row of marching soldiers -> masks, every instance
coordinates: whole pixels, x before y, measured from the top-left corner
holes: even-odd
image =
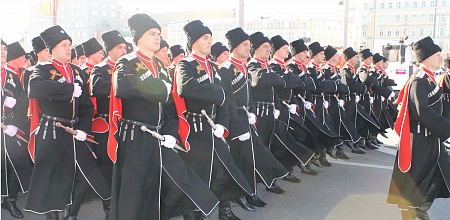
[[[58,219],[61,211],[64,219],[75,219],[87,193],[92,189],[102,200],[106,219],[167,219],[181,215],[186,219],[207,219],[218,205],[220,219],[240,219],[231,211],[230,200],[235,202],[250,212],[267,205],[257,194],[257,185],[265,186],[267,191],[279,194],[286,192],[276,183],[280,179],[296,183],[301,182],[292,171],[296,165],[306,174],[317,175],[310,165],[314,164],[329,167],[327,155],[348,160],[343,147],[348,146],[353,153],[364,154],[363,149],[375,149],[378,143],[376,136],[393,126],[397,112],[391,101],[394,93],[388,87],[396,84],[385,74],[387,59],[366,49],[359,54],[350,47],[342,51],[347,62],[338,70],[339,54],[331,45],[324,49],[317,41],[308,46],[301,40],[288,43],[280,35],[269,39],[260,32],[249,35],[238,27],[226,33],[230,47],[220,52],[211,51],[212,33],[201,21],[195,20],[183,27],[187,37],[187,58],[180,46],[171,47],[173,63],[164,58],[168,45],[161,40],[161,29],[158,23],[146,14],[137,14],[127,20],[137,49],[127,54],[127,43],[118,31],[103,33],[104,48],[93,38],[82,44],[83,51],[73,50],[71,37],[59,26],[50,27],[33,40],[33,47],[40,63],[23,72],[25,50],[16,42],[1,48],[7,48],[6,63],[2,68],[2,139],[2,206],[18,219],[24,216],[15,204],[18,191],[28,192],[24,210],[46,215],[47,219]],[[210,58],[216,60],[226,50],[232,55],[218,66]],[[361,67],[357,70],[358,57],[361,57]],[[105,60],[101,49],[107,51]],[[161,59],[155,55],[162,50]],[[82,52],[87,59],[83,63]]]

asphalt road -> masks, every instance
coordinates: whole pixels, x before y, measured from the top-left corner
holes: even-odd
[[[369,150],[365,155],[351,154],[348,149],[344,149],[351,158],[347,160],[329,160],[333,165],[329,168],[312,167],[320,173],[316,176],[301,174],[299,169],[295,168],[295,175],[303,181],[297,184],[282,181],[278,181],[280,186],[288,193],[280,195],[267,192],[263,185],[259,185],[258,194],[269,205],[265,208],[258,208],[256,212],[249,212],[243,210],[234,203],[233,212],[242,219],[246,219],[311,220],[321,219],[332,220],[387,220],[401,219],[400,212],[397,207],[387,204],[386,201],[395,155],[396,144],[399,138],[392,132],[389,132],[389,139],[379,138],[386,144],[378,150]],[[84,204],[81,208],[78,220],[98,220],[105,219],[100,200],[95,200]],[[438,220],[448,220],[450,212],[450,199],[437,199],[429,212],[431,219]],[[45,217],[24,211],[25,219],[45,219]],[[8,220],[13,219],[6,210],[2,209],[1,219]],[[21,193],[18,200],[18,207],[23,209],[25,198]],[[215,210],[211,219],[216,219],[219,211]],[[183,219],[179,217],[174,219]]]

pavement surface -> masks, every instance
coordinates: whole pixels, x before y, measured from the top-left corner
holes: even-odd
[[[301,183],[292,183],[281,180],[278,181],[280,187],[286,190],[286,194],[280,195],[267,192],[263,185],[258,185],[258,196],[269,205],[264,208],[258,208],[256,212],[248,212],[233,204],[233,212],[242,219],[251,219],[306,220],[318,220],[322,219],[329,220],[394,220],[401,219],[400,212],[396,206],[387,204],[386,200],[394,162],[398,137],[392,130],[388,135],[389,139],[379,138],[385,144],[378,150],[368,150],[365,155],[351,154],[349,148],[345,150],[350,160],[329,160],[333,166],[329,168],[311,166],[320,173],[316,176],[303,175],[298,168],[294,168],[295,175],[301,179]],[[84,204],[81,208],[78,218],[80,220],[99,220],[104,219],[101,201],[97,199]],[[450,199],[436,199],[429,211],[432,220],[450,220]],[[25,219],[43,220],[46,216],[38,215],[24,211]],[[18,207],[23,209],[26,195],[20,194],[18,200]],[[13,219],[6,210],[2,208],[1,219],[6,220]],[[218,219],[218,210],[214,210],[211,219]],[[179,217],[173,219],[180,220],[183,218]]]

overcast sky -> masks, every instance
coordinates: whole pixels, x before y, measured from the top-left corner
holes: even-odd
[[[333,19],[340,19],[342,16],[342,6],[339,6],[339,0],[300,1],[298,0],[285,0],[281,1],[273,0],[245,0],[245,19],[250,20],[260,18],[261,16],[268,17],[284,18],[291,17],[307,18],[318,17]],[[120,0],[122,9],[134,10],[138,7],[141,12],[150,13],[158,13],[207,9],[211,9],[238,10],[238,4],[239,0],[164,0],[160,1],[150,0]],[[2,0],[0,11],[0,36],[7,36],[7,38],[13,38],[22,34],[27,30],[29,19],[29,11],[30,5],[42,2],[39,0],[15,0],[7,2]]]

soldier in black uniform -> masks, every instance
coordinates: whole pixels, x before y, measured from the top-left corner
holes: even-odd
[[[272,183],[277,179],[286,175],[287,171],[276,159],[270,151],[264,144],[259,137],[255,126],[256,122],[255,107],[252,97],[247,67],[245,66],[244,61],[248,58],[250,50],[250,36],[244,32],[241,28],[236,28],[226,33],[231,54],[230,60],[224,62],[220,69],[220,72],[229,107],[230,117],[230,136],[227,138],[230,145],[230,150],[234,160],[245,176],[252,187],[255,196],[244,196],[236,198],[236,201],[243,209],[252,211],[256,210],[253,206],[263,207],[267,204],[261,200],[256,194],[256,183],[262,181],[267,187],[271,187]]]
[[[364,152],[359,149],[352,149],[353,143],[357,143],[361,138],[357,131],[354,123],[350,120],[345,112],[344,106],[345,104],[345,98],[350,95],[350,90],[348,86],[341,83],[341,77],[339,73],[340,71],[336,66],[339,61],[339,57],[336,49],[329,45],[325,48],[325,58],[327,62],[322,68],[323,72],[324,70],[325,79],[330,80],[336,81],[337,85],[337,91],[334,93],[326,93],[325,96],[326,100],[330,103],[330,107],[328,111],[333,120],[334,128],[338,135],[342,136],[345,142],[353,151],[355,153],[363,154]],[[336,147],[336,151],[335,156],[341,159],[350,159],[344,152],[342,145]]]
[[[230,58],[230,52],[228,48],[223,44],[219,42],[217,42],[211,46],[211,54],[210,54],[212,61],[213,61],[219,66],[221,65]]]
[[[77,57],[78,62],[77,66],[80,66],[84,64],[86,60],[86,57],[84,53],[83,45],[82,44],[75,46],[76,55],[76,59]]]
[[[2,197],[4,196],[1,206],[9,212],[14,218],[23,218],[23,215],[16,205],[18,191],[27,192],[30,180],[32,169],[32,164],[25,143],[16,136],[27,137],[29,130],[27,116],[28,98],[23,88],[22,81],[23,67],[26,61],[25,56],[25,51],[17,41],[7,46],[7,54],[5,67],[5,78],[2,87],[2,126],[1,154],[2,156]]]
[[[186,54],[184,50],[181,45],[174,45],[169,48],[170,54],[169,53],[170,58],[170,62],[171,62],[168,68],[167,68],[170,78],[171,81],[173,81],[174,74],[176,65],[177,65],[179,61],[180,61],[184,58]]]
[[[222,87],[221,78],[218,72],[218,67],[206,58],[211,53],[212,33],[200,20],[195,20],[185,25],[184,30],[187,36],[187,50],[191,52],[191,55],[180,61],[176,67],[174,85],[174,92],[175,102],[180,123],[179,133],[183,143],[190,145],[190,153],[180,155],[198,174],[220,200],[219,209],[219,219],[240,219],[232,212],[229,199],[234,197],[228,193],[221,193],[227,184],[237,184],[247,195],[252,195],[252,189],[244,176],[234,162],[230,154],[227,144],[223,140],[229,135],[228,128],[230,117],[224,91]],[[210,117],[214,124],[210,124],[202,111]],[[195,213],[184,216],[189,219],[194,219]]]
[[[280,89],[285,87],[286,85],[285,81],[277,74],[271,71],[269,65],[268,60],[270,56],[270,40],[260,32],[256,32],[251,35],[251,53],[254,57],[248,62],[247,66],[251,79],[251,92],[256,108],[257,122],[258,120],[257,127],[258,133],[265,146],[269,147],[271,144],[275,123],[275,119],[279,117],[280,113],[280,104],[278,97],[275,93],[275,89]],[[272,185],[265,190],[279,194],[283,194],[285,191],[274,181]]]
[[[47,219],[58,219],[58,213],[73,202],[71,194],[74,187],[75,178],[82,178],[87,180],[98,195],[103,198],[109,198],[110,192],[106,183],[95,164],[95,160],[91,152],[91,147],[86,143],[87,132],[90,132],[93,109],[92,104],[89,99],[87,80],[79,68],[70,63],[71,39],[60,26],[54,26],[41,33],[41,37],[52,54],[52,59],[37,66],[30,78],[28,94],[30,98],[29,115],[31,122],[30,130],[31,134],[29,147],[30,153],[35,163],[25,208],[26,210],[41,214],[47,213]],[[62,128],[58,128],[59,124],[73,129],[74,133],[69,133]],[[79,175],[75,175],[77,168]],[[76,219],[75,216],[68,219]]]
[[[208,187],[190,167],[186,165],[180,157],[181,151],[177,154],[175,150],[178,122],[175,108],[171,96],[171,85],[162,62],[153,55],[159,49],[160,33],[161,29],[158,23],[146,14],[135,14],[128,21],[133,39],[139,49],[120,58],[117,63],[113,78],[110,105],[110,129],[108,144],[108,154],[114,163],[112,189],[111,212],[111,219],[115,220],[130,219],[166,219],[198,209],[206,216],[217,206],[218,200]],[[159,133],[164,139],[159,140],[151,135],[148,130]]]
[[[427,212],[436,198],[448,198],[450,194],[450,159],[442,142],[450,138],[450,121],[442,116],[442,91],[438,85],[433,71],[438,69],[442,60],[440,47],[434,43],[429,36],[414,43],[413,47],[419,67],[409,79],[400,92],[396,103],[401,105],[398,118],[395,124],[395,130],[400,136],[398,155],[394,165],[390,189],[387,202],[398,206],[402,211],[402,219],[430,219]]]
[[[299,183],[300,181],[293,173],[293,167],[298,164],[305,165],[312,159],[314,152],[312,151],[302,143],[296,140],[295,136],[306,136],[302,133],[308,132],[301,129],[295,130],[295,134],[293,131],[287,132],[291,129],[289,125],[291,117],[296,116],[299,109],[297,100],[293,95],[293,89],[304,88],[304,83],[298,74],[293,74],[287,67],[284,61],[289,56],[289,44],[279,34],[270,39],[271,47],[271,51],[273,59],[269,62],[270,69],[281,77],[285,83],[285,87],[276,89],[275,91],[280,103],[280,114],[279,118],[275,120],[274,136],[269,147],[275,156],[289,172],[288,176],[283,177],[284,180],[295,183]]]
[[[165,68],[169,67],[170,63],[169,52],[169,46],[167,42],[162,38],[161,39],[160,44],[160,48],[155,54],[156,57],[163,62]]]
[[[93,120],[92,129],[95,139],[99,144],[94,147],[94,150],[97,156],[97,163],[109,187],[111,188],[113,163],[109,158],[107,154],[107,146],[109,125],[108,121],[110,93],[111,89],[111,79],[117,60],[126,54],[126,41],[118,31],[114,30],[113,31],[105,32],[102,36],[107,54],[107,58],[99,64],[95,65],[92,71],[90,82],[91,97],[95,97],[95,101],[97,108]],[[110,213],[110,200],[102,200],[103,204],[103,209],[107,217]]]
[[[80,69],[87,74],[87,77],[90,77],[93,67],[99,63],[102,62],[103,58],[104,58],[102,50],[103,48],[99,42],[94,38],[92,38],[87,41],[82,43],[83,50],[86,57],[86,59],[84,63],[80,63]]]
[[[443,62],[444,62],[444,73],[442,73],[438,81],[439,82],[439,86],[441,86],[443,91],[443,116],[449,120],[450,120],[450,58],[446,58]]]
[[[367,136],[367,132],[370,128],[375,129],[379,129],[379,126],[373,119],[364,109],[359,103],[361,96],[365,94],[367,90],[367,86],[363,83],[359,81],[355,70],[355,66],[358,61],[358,53],[350,47],[343,51],[345,60],[347,61],[341,70],[341,82],[349,87],[350,91],[350,95],[346,97],[344,107],[346,112],[351,120],[354,122],[359,135],[362,137],[358,143],[353,145],[353,150],[358,150],[359,148],[368,149],[365,144],[365,137]]]
[[[46,47],[44,42],[40,36],[38,36],[34,38],[33,37],[32,42],[33,50],[37,57],[37,61],[36,65],[40,64],[38,63],[46,62],[50,60],[52,56]],[[23,85],[24,89],[28,94],[28,85],[30,76],[33,72],[35,68],[35,66],[33,66],[29,68],[24,72],[23,81]]]

